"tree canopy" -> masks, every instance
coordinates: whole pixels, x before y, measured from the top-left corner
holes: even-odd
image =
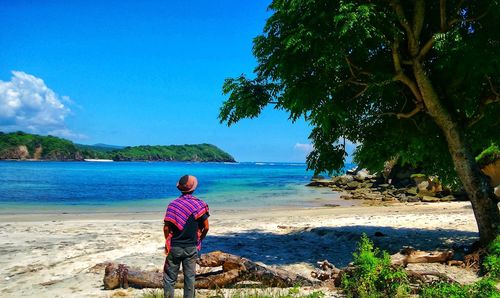
[[[219,117],[221,121],[230,125],[246,117],[257,117],[265,105],[274,104],[276,108],[288,111],[292,121],[304,116],[313,126],[310,137],[315,148],[307,158],[308,166],[318,172],[342,169],[344,157],[344,145],[338,140],[343,137],[360,144],[355,153],[355,161],[373,170],[381,169],[385,161],[397,156],[402,163],[418,164],[425,172],[439,175],[444,182],[465,188],[472,205],[483,245],[493,240],[498,232],[500,215],[492,188],[474,158],[483,149],[500,140],[500,34],[498,34],[500,9],[499,1],[427,0],[274,0],[269,7],[272,13],[265,25],[263,34],[255,38],[253,51],[258,63],[253,75],[226,79],[222,91],[229,96],[222,106]]]
[[[410,70],[413,58],[420,59],[442,102],[463,129],[475,155],[493,142],[500,140],[498,93],[500,62],[498,25],[499,1],[340,1],[316,0],[284,1],[276,0],[268,7],[273,13],[266,23],[263,34],[255,38],[253,52],[258,62],[254,75],[226,79],[222,92],[229,95],[220,112],[220,119],[230,125],[245,117],[257,117],[264,106],[274,104],[276,108],[288,111],[292,120],[303,116],[314,126],[310,137],[315,147],[307,159],[309,167],[319,172],[337,170],[343,166],[344,148],[339,139],[343,137],[360,144],[355,154],[355,160],[361,165],[374,170],[382,169],[384,162],[397,155],[403,163],[418,164],[432,174],[438,173],[446,182],[456,181],[456,176],[445,138],[437,125],[426,112]],[[418,44],[413,46],[406,30],[411,25]]]

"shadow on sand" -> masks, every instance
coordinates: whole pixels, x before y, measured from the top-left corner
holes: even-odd
[[[258,262],[262,262],[269,265],[286,265],[304,262],[314,264],[318,261],[326,259],[338,267],[346,266],[352,259],[352,255],[362,234],[366,233],[375,244],[375,246],[392,254],[397,252],[404,246],[411,246],[419,250],[454,249],[457,255],[463,254],[465,249],[478,239],[478,234],[474,232],[438,229],[433,230],[366,226],[348,226],[346,227],[328,227],[308,228],[284,230],[287,234],[277,234],[255,230],[231,234],[208,236],[204,243],[202,253],[216,250],[220,250],[245,257]]]

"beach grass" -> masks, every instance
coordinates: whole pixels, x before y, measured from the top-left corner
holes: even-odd
[[[242,288],[220,289],[204,291],[202,297],[219,298],[321,298],[326,296],[322,291],[305,291],[298,286],[286,289],[270,288],[265,287],[259,288]],[[145,292],[140,298],[163,298],[163,291],[159,289],[152,289]],[[174,297],[182,297],[181,295],[177,295]]]

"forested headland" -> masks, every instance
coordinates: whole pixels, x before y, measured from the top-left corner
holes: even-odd
[[[66,139],[53,136],[44,136],[20,132],[4,133],[0,131],[0,160],[41,160],[64,161],[82,161],[86,159],[110,159],[116,161],[188,161],[211,162],[235,162],[234,158],[229,154],[220,149],[214,145],[208,144],[153,146],[146,145],[121,147],[101,144],[93,145],[83,145],[74,143]]]

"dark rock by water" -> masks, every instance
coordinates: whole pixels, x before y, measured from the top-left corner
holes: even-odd
[[[324,177],[316,177],[306,186],[319,187],[327,187],[335,191],[343,192],[340,197],[347,200],[363,200],[387,202],[400,202],[407,203],[423,201],[424,202],[434,202],[450,201],[458,199],[448,190],[443,188],[436,177],[422,177],[417,186],[408,171],[404,171],[400,174],[394,175],[392,179],[397,178],[394,180],[385,179],[380,175],[376,174],[371,174],[365,169],[348,170],[346,174],[325,179]],[[405,186],[400,185],[405,184]]]

